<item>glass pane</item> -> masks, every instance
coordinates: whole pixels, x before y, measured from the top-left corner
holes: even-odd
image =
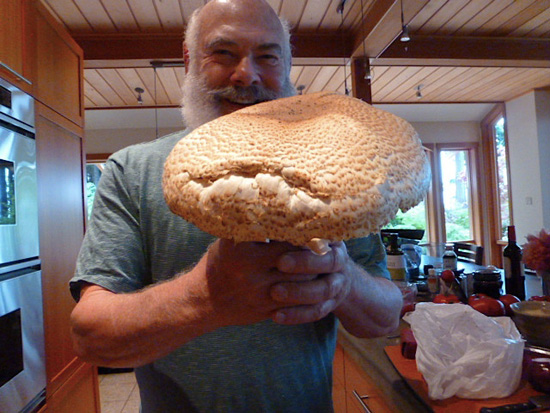
[[[0,159],[0,225],[12,225],[16,224],[15,188],[14,171],[14,163],[6,160]]]
[[[443,199],[443,204],[445,215],[446,241],[452,241],[469,240],[473,238],[472,233],[470,195],[470,185],[469,178],[470,174],[468,162],[468,150],[443,150],[440,152],[441,162]]]
[[[404,213],[400,209],[396,216],[384,229],[421,229],[425,230],[424,237],[418,242],[422,243],[427,242],[428,233],[426,230],[427,228],[426,219],[425,200],[418,204],[418,205]]]
[[[103,168],[103,164],[86,164],[86,190],[87,206],[87,210],[88,220],[91,216],[94,198],[98,183],[102,173]]]
[[[500,235],[502,239],[506,239],[506,230],[510,223],[509,192],[506,149],[506,143],[504,131],[504,119],[502,116],[494,125],[495,151],[497,171],[498,185],[497,192],[498,190],[500,225]]]

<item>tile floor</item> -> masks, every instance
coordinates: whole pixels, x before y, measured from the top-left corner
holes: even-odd
[[[139,393],[136,382],[135,376],[133,372],[121,373],[101,374],[99,378],[101,413],[138,413],[140,405]]]

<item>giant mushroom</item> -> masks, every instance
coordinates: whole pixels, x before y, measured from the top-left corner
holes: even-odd
[[[358,99],[334,93],[320,92],[261,103],[218,118],[197,128],[177,143],[165,162],[163,185],[165,199],[171,211],[212,235],[240,242],[247,241],[285,241],[297,246],[307,246],[319,253],[328,251],[330,242],[362,237],[378,231],[394,217],[399,209],[406,211],[422,201],[429,187],[430,171],[426,154],[414,129],[408,122],[392,114],[374,107]]]

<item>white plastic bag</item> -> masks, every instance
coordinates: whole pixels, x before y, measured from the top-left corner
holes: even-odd
[[[467,305],[455,304],[418,303],[414,312],[407,313],[404,319],[411,325],[417,344],[416,359],[417,367],[428,384],[430,399],[441,400],[454,396],[473,399],[498,398],[507,397],[515,391],[519,384],[521,376],[524,342],[515,325],[509,317],[489,318]]]

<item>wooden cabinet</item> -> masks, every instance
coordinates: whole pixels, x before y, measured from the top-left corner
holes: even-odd
[[[83,54],[82,50],[57,21],[50,15],[48,11],[40,2],[36,1],[33,5],[33,19],[36,32],[36,40],[34,44],[34,58],[37,63],[36,70],[36,83],[34,87],[35,98],[55,111],[78,125],[83,127],[84,112],[83,107]]]
[[[37,152],[37,168],[39,179],[40,254],[42,261],[47,378],[47,406],[51,400],[61,403],[64,397],[58,396],[64,387],[77,387],[80,392],[88,392],[92,398],[97,391],[97,376],[92,372],[96,370],[79,360],[73,352],[70,331],[69,317],[74,306],[74,302],[68,291],[68,282],[74,273],[76,259],[83,236],[85,226],[84,201],[82,128],[74,124],[47,106],[37,103],[36,108]],[[91,404],[83,400],[78,403],[84,410],[78,411],[100,411],[96,402]]]
[[[337,345],[334,362],[333,371],[333,400],[335,413],[363,413],[367,412],[378,413],[389,413],[397,411],[391,406],[391,402],[385,400],[380,390],[374,382],[368,375],[344,350],[341,345]]]
[[[86,364],[82,364],[73,375],[73,377],[62,386],[48,401],[44,408],[40,410],[40,413],[48,412],[55,413],[91,413],[98,412],[100,408],[98,404],[99,396],[99,389],[97,385],[97,370]],[[94,388],[94,392],[89,390]]]
[[[28,0],[2,0],[0,3],[0,14],[1,18],[0,31],[0,76],[4,78],[30,94],[32,87],[32,63],[29,55],[30,51],[30,47],[34,33],[30,24],[28,10],[29,5]]]

